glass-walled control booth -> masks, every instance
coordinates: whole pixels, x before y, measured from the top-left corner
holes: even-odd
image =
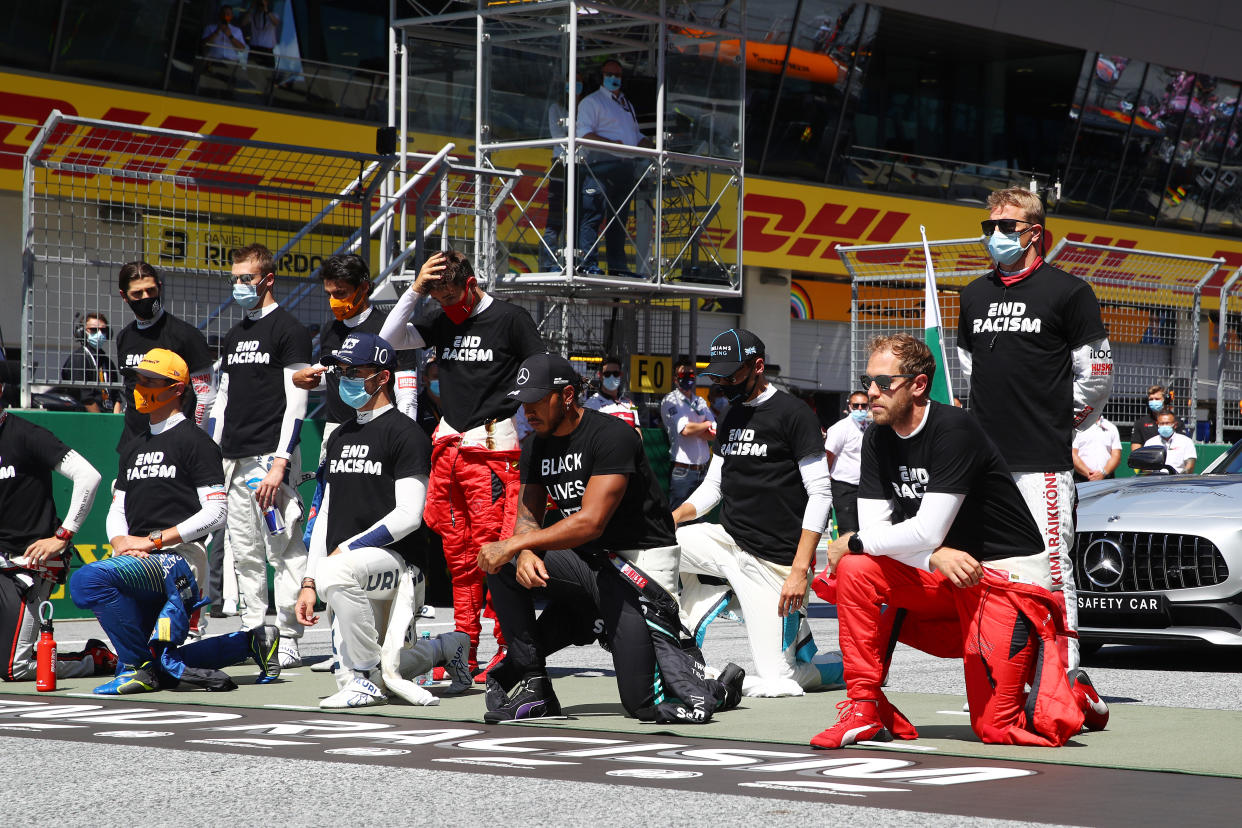
[[[495,215],[496,284],[537,291],[610,292],[640,291],[736,295],[741,291],[740,243],[746,62],[745,3],[692,3],[643,0],[610,3],[478,0],[446,4],[443,13],[394,18],[394,30],[404,37],[407,91],[394,97],[411,101],[402,126],[419,132],[427,122],[473,123],[475,165],[480,169],[517,170],[523,174]],[[431,79],[417,64],[426,58],[442,66],[445,51],[454,52],[455,79]],[[461,91],[465,73],[473,73],[473,100],[464,101]]]

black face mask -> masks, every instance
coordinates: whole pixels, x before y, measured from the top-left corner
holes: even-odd
[[[723,395],[730,405],[735,405],[743,402],[750,397],[754,390],[755,385],[757,381],[757,372],[753,371],[747,381],[731,385],[713,384],[719,393]]]
[[[156,296],[135,300],[125,300],[137,318],[144,321],[152,319],[159,311],[161,307],[160,297]]]

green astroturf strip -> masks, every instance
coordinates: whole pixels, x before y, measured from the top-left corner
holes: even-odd
[[[906,753],[923,753],[1117,768],[1242,777],[1242,712],[1158,707],[1116,703],[1111,706],[1111,719],[1107,731],[1081,734],[1059,749],[981,744],[974,735],[962,710],[963,696],[892,693],[889,697],[920,730],[920,739],[875,749]],[[529,725],[540,728],[601,730],[610,732],[729,739],[807,747],[809,738],[836,721],[836,703],[844,699],[844,691],[814,692],[803,697],[774,699],[744,699],[738,709],[723,713],[706,725],[649,725],[624,717],[613,677],[596,674],[566,675],[553,670],[553,683],[567,718]],[[335,691],[335,681],[329,674],[311,672],[307,666],[286,671],[287,676],[270,685],[254,685],[255,670],[251,665],[228,668],[240,686],[233,692],[165,691],[122,697],[133,704],[166,703],[255,708],[273,707],[308,708],[317,713],[319,700]],[[438,706],[418,707],[398,702],[356,711],[330,711],[405,719],[480,723],[485,709],[481,684],[458,697],[443,696]],[[33,682],[0,684],[0,693],[35,696],[48,701],[73,694],[75,702],[106,679],[62,679],[55,693],[37,693]],[[902,750],[903,745],[936,750]]]

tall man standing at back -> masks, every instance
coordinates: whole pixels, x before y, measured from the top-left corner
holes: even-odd
[[[225,336],[220,388],[212,410],[209,431],[221,446],[228,499],[227,529],[244,607],[243,628],[252,630],[263,625],[267,607],[267,563],[275,568],[274,594],[280,639],[280,666],[295,667],[302,663],[297,643],[303,628],[296,620],[295,607],[308,556],[298,526],[303,508],[295,487],[300,475],[299,434],[307,408],[307,392],[296,387],[292,377],[311,361],[310,332],[289,312],[278,305],[274,292],[274,262],[272,252],[259,243],[233,251],[231,275],[234,299],[246,314]]]
[[[660,405],[660,415],[669,436],[672,466],[668,493],[671,508],[676,509],[698,488],[706,476],[711,455],[711,442],[716,437],[716,419],[711,407],[695,391],[697,380],[694,364],[682,358],[675,367],[675,388],[664,397]]]
[[[475,672],[487,575],[477,565],[479,547],[512,534],[517,509],[519,445],[513,417],[517,403],[508,395],[524,358],[545,351],[533,320],[525,310],[483,292],[468,259],[457,251],[432,255],[422,267],[414,284],[401,296],[380,333],[396,349],[430,346],[439,365],[441,420],[433,436],[431,471],[424,518],[428,527],[440,535],[453,584],[455,628],[471,636],[469,667]],[[504,657],[504,645],[498,622],[494,629],[499,649],[488,668]]]
[[[1039,196],[1019,187],[992,192],[988,200],[990,218],[982,222],[985,243],[997,266],[992,272],[973,281],[962,291],[958,338],[959,358],[971,386],[970,407],[1003,456],[1050,550],[1053,590],[1064,603],[1068,628],[1077,629],[1077,609],[1070,550],[1073,544],[1075,496],[1071,447],[1074,430],[1088,427],[1100,416],[1113,386],[1111,349],[1096,296],[1088,283],[1045,262],[1042,255],[1045,240],[1044,207]],[[1078,643],[1072,637],[1068,641],[1067,667],[1078,668]]]

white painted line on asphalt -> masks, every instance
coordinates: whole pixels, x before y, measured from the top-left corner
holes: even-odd
[[[940,710],[935,712],[939,714],[945,715],[960,716],[969,716],[969,711],[959,710]]]
[[[855,744],[871,747],[879,747],[887,749],[892,749],[916,751],[929,752],[935,752],[939,750],[936,747],[910,744],[904,744],[896,741],[886,742],[881,742],[866,740],[855,743]]]
[[[316,711],[320,709],[316,706],[281,704],[264,704],[263,708],[303,711]]]

